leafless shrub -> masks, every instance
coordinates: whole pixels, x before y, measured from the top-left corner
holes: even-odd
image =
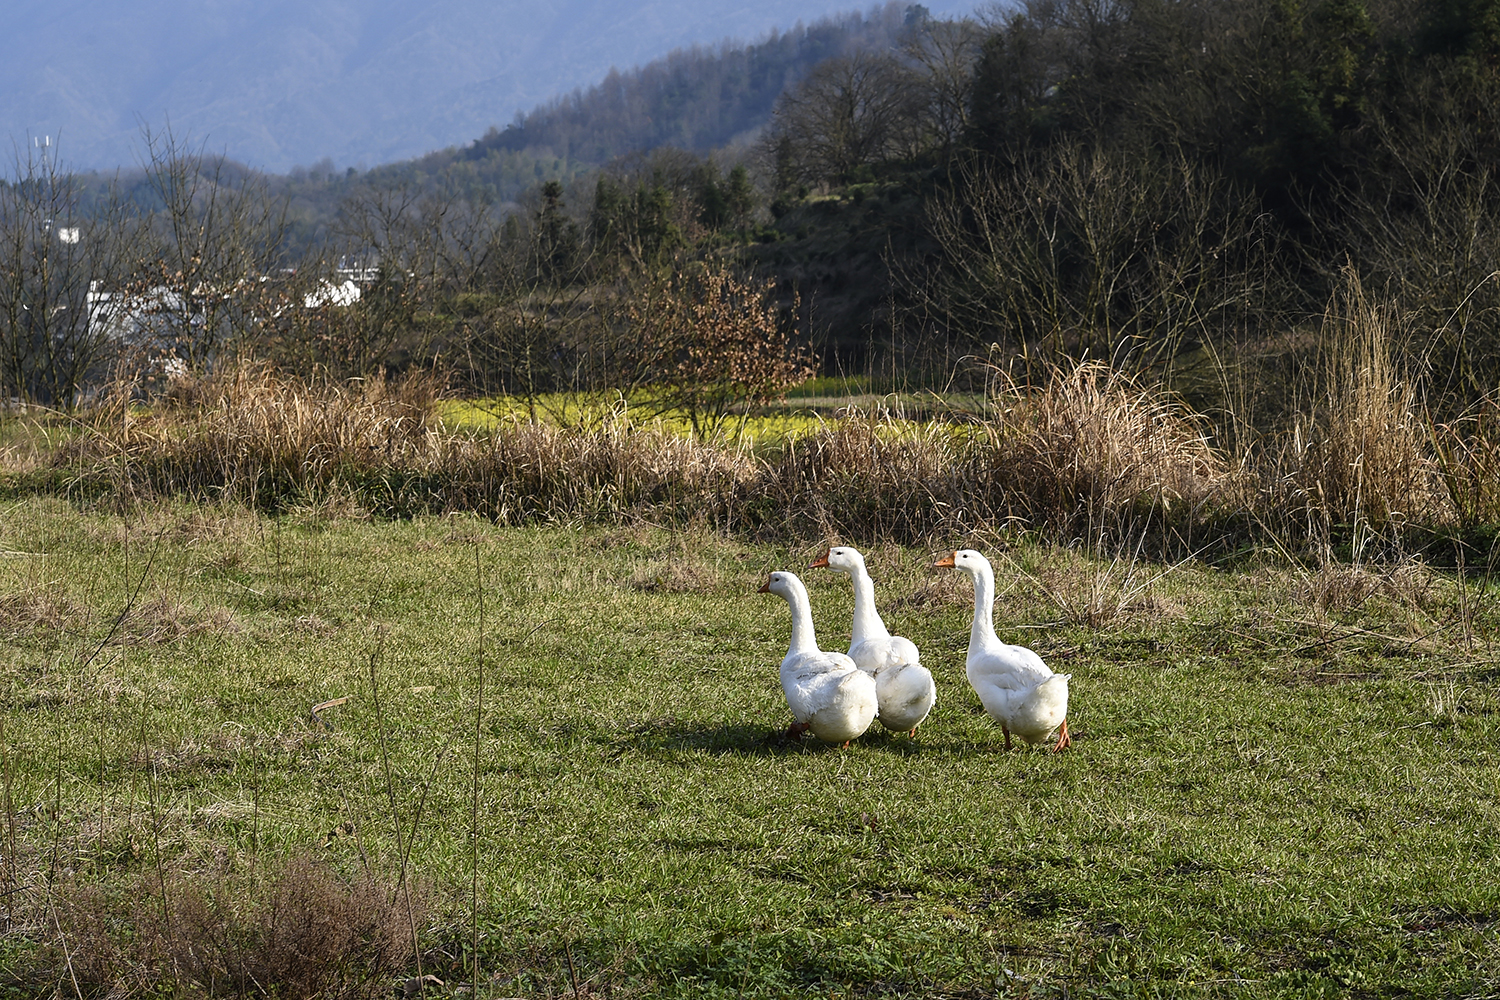
[[[778,170],[796,180],[812,183],[847,179],[858,167],[870,165],[888,156],[910,154],[918,131],[923,94],[916,75],[891,53],[863,51],[827,59],[810,71],[805,79],[779,97],[767,141],[778,162]]]
[[[1184,345],[1207,338],[1227,342],[1276,323],[1283,313],[1285,292],[1271,250],[1279,238],[1252,198],[1227,177],[1167,151],[1076,146],[1017,154],[1013,163],[962,166],[952,193],[932,203],[929,226],[947,264],[934,284],[921,272],[902,277],[962,350],[993,344],[1027,362],[1062,363],[1069,357],[1104,358],[1117,367],[1140,371],[1178,366]]]
[[[642,375],[664,408],[685,413],[698,437],[713,437],[723,430],[733,408],[769,402],[816,373],[816,357],[806,345],[797,342],[775,298],[775,282],[753,281],[720,264],[711,264],[685,277],[675,277],[661,284],[647,282],[627,308],[629,326],[638,340]],[[800,304],[795,296],[788,313],[795,318]]]

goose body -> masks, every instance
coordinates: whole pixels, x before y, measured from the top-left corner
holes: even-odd
[[[993,628],[994,576],[989,560],[973,549],[958,550],[937,562],[936,567],[957,568],[971,577],[975,588],[975,610],[966,662],[966,675],[987,714],[1002,726],[1009,750],[1012,734],[1030,745],[1047,740],[1055,730],[1059,734],[1054,750],[1061,750],[1072,743],[1067,731],[1068,684],[1071,674],[1055,674],[1035,652],[1025,647],[1000,642]]]
[[[936,690],[931,672],[921,664],[917,646],[905,637],[890,635],[875,606],[874,586],[862,555],[850,546],[835,546],[811,565],[815,568],[824,567],[850,575],[855,597],[849,656],[861,670],[873,677],[876,683],[879,722],[887,729],[915,734],[917,726],[926,718],[935,704]]]
[[[847,654],[818,650],[807,592],[800,579],[790,572],[773,572],[759,591],[779,595],[788,602],[792,617],[792,632],[789,650],[780,667],[780,677],[783,690],[795,721],[792,731],[797,735],[808,731],[825,743],[844,744],[868,730],[877,712],[877,692],[874,678],[860,670]]]

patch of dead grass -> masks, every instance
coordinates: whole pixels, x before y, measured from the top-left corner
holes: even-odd
[[[1418,559],[1406,559],[1388,567],[1377,567],[1327,562],[1294,586],[1291,596],[1295,602],[1313,607],[1320,611],[1348,611],[1362,607],[1373,598],[1380,597],[1401,608],[1417,609],[1427,605],[1435,585],[1435,580],[1429,568]]]
[[[269,988],[286,997],[370,998],[385,995],[413,957],[411,928],[404,889],[370,876],[342,877],[310,854],[300,853],[278,863],[264,862],[249,872],[167,873],[164,881],[151,871],[124,885],[65,883],[50,889],[56,919],[42,956],[51,971],[33,970],[55,987],[58,971],[71,978],[87,994],[129,995],[138,993],[219,996],[261,995]],[[430,891],[413,891],[413,916],[420,924],[430,908]]]
[[[10,642],[31,638],[53,639],[67,632],[80,630],[88,621],[91,613],[87,608],[75,602],[57,587],[33,587],[0,597],[0,636]]]
[[[117,638],[121,643],[139,645],[158,645],[180,641],[191,636],[202,634],[226,635],[239,632],[240,626],[232,611],[222,607],[195,607],[162,593],[131,609],[121,624],[121,629]]]
[[[630,578],[630,586],[634,589],[646,592],[685,593],[708,593],[714,591],[720,584],[720,574],[712,567],[676,559],[650,561],[633,571]]]

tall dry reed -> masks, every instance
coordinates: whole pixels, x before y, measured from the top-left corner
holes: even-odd
[[[1280,450],[1269,463],[1273,511],[1315,532],[1333,527],[1396,534],[1409,524],[1447,524],[1455,513],[1433,449],[1433,428],[1426,418],[1415,372],[1403,370],[1395,361],[1401,340],[1398,319],[1390,307],[1370,299],[1352,270],[1324,314],[1319,361],[1309,398]]]
[[[1470,529],[1483,525],[1500,525],[1500,399],[1491,394],[1455,420],[1433,424],[1433,445],[1436,464],[1457,525],[1461,529]]]

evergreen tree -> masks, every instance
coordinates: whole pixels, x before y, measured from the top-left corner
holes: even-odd
[[[728,216],[738,228],[744,228],[748,225],[755,207],[755,191],[745,164],[737,164],[730,172],[724,194]]]

